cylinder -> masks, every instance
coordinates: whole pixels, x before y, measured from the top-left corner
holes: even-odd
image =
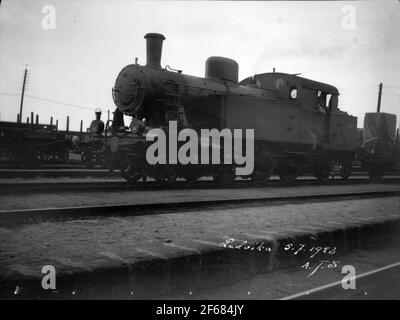
[[[145,35],[147,51],[147,59],[146,66],[158,69],[161,69],[161,66],[160,61],[161,63],[162,48],[163,40],[165,40],[165,38],[162,34],[154,33],[149,33]]]

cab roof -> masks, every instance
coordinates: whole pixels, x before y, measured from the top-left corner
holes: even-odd
[[[295,84],[300,85],[304,88],[313,89],[313,90],[327,92],[333,94],[340,94],[337,88],[331,85],[324,83],[297,76],[298,75],[276,72],[270,72],[268,73],[256,74],[255,76],[257,80],[260,80],[262,88],[269,89],[277,89],[271,86],[270,81],[276,80],[280,78],[287,81],[291,84]],[[252,77],[248,77],[241,81],[240,84],[245,84],[249,83]]]

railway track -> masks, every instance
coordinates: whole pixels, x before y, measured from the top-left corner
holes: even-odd
[[[278,204],[314,202],[370,198],[385,197],[391,197],[400,195],[400,190],[395,189],[393,190],[367,191],[332,193],[308,194],[284,196],[275,195],[271,196],[251,198],[218,199],[210,200],[188,200],[180,202],[173,201],[169,202],[151,203],[117,204],[96,206],[78,206],[51,208],[44,208],[13,210],[0,210],[0,223],[4,225],[18,223],[27,223],[31,220],[33,222],[37,222],[36,218],[41,219],[73,219],[97,216],[138,216],[174,213],[180,212],[187,210],[223,209],[257,206],[258,207]]]
[[[86,169],[83,167],[51,167],[44,169],[45,168],[37,169],[6,169],[4,168],[0,169],[0,178],[6,179],[9,178],[25,178],[44,177],[48,178],[61,177],[105,177],[109,176],[109,170],[99,168],[93,169]]]
[[[0,168],[0,179],[19,178],[30,178],[37,177],[41,178],[70,177],[70,178],[77,177],[81,178],[84,177],[108,177],[110,174],[108,169],[100,168],[101,167],[96,168],[88,169],[81,165],[51,165],[44,167],[36,169],[26,169],[4,168]],[[359,176],[366,176],[367,172],[363,171],[359,168],[354,168],[352,172],[352,177]],[[392,170],[385,175],[389,176],[400,175],[400,170]],[[118,170],[114,171],[112,175],[120,177]],[[339,170],[333,170],[333,173],[339,177]]]
[[[216,183],[211,179],[205,179],[190,183],[182,179],[171,185],[164,185],[153,180],[139,181],[129,186],[125,180],[117,178],[118,179],[94,179],[91,181],[78,180],[64,181],[12,181],[0,182],[0,191],[4,194],[16,193],[53,192],[61,192],[104,191],[144,190],[175,190],[186,189],[225,188],[229,189],[236,188],[257,188],[261,185],[249,180],[237,180],[233,183],[227,184],[220,184]],[[371,183],[370,179],[366,176],[357,175],[344,180],[340,177],[336,177],[325,182],[322,182],[313,177],[304,176],[299,178],[293,183],[286,183],[282,181],[277,177],[272,177],[270,181],[262,186],[271,187],[296,186],[313,185],[337,185],[360,184]],[[385,176],[382,183],[400,183],[400,175],[394,176]]]

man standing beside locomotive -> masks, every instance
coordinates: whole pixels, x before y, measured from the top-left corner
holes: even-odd
[[[96,108],[95,113],[96,119],[91,122],[90,127],[90,133],[93,135],[101,135],[104,130],[104,123],[101,119],[101,116],[102,112],[100,108]]]

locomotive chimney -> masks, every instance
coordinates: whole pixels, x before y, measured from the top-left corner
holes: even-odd
[[[146,66],[158,69],[161,69],[160,60],[161,62],[162,46],[163,40],[165,40],[165,38],[162,34],[154,33],[147,33],[144,38],[147,40],[147,61]]]

